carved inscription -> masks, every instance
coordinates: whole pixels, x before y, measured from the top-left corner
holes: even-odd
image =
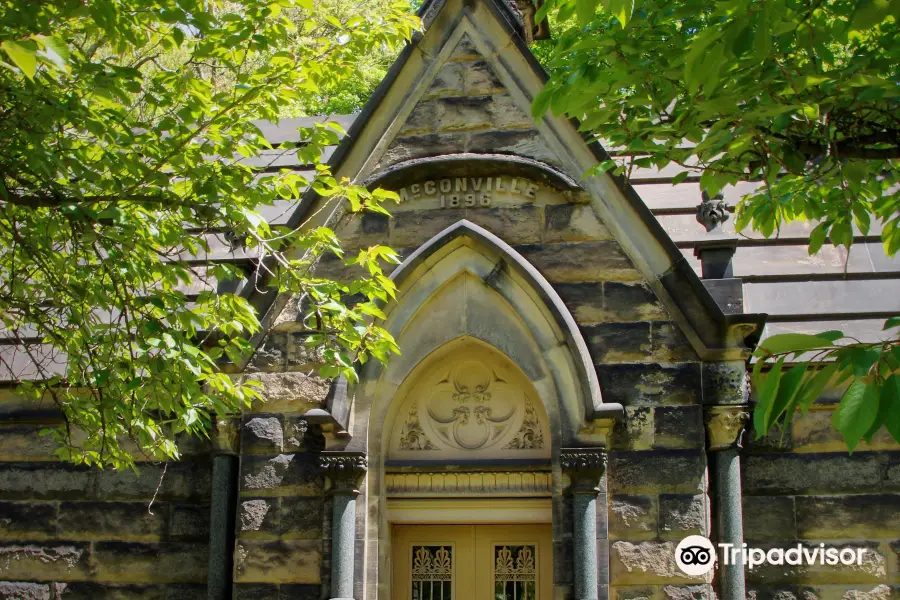
[[[492,177],[462,177],[431,180],[406,186],[397,191],[403,203],[423,199],[437,199],[439,208],[484,207],[491,205],[495,195],[501,193],[531,199],[535,199],[540,186],[526,179],[507,176],[496,176]]]

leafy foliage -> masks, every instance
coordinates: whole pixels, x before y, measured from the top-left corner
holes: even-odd
[[[776,235],[784,223],[796,220],[816,221],[808,245],[812,255],[827,242],[850,249],[856,236],[879,232],[886,254],[893,257],[900,249],[900,34],[900,0],[547,0],[537,18],[552,13],[561,31],[545,62],[552,76],[532,108],[536,118],[550,111],[580,119],[582,128],[606,144],[622,149],[626,159],[603,162],[595,171],[628,175],[633,166],[664,168],[675,163],[683,168],[674,183],[699,174],[700,186],[711,197],[741,180],[760,184],[736,206],[736,228],[752,227],[767,237]],[[898,340],[895,336],[885,344],[863,344],[824,333],[811,350],[822,351],[821,359],[837,361],[833,375],[851,384],[834,421],[852,447],[871,432],[861,426],[893,422],[877,410],[900,411],[891,398]],[[758,428],[789,418],[794,408],[808,405],[814,370],[806,361],[781,374],[785,358],[797,359],[806,349],[807,338],[776,336],[765,344],[797,342],[780,353],[769,348],[759,357],[773,368],[768,378],[757,377]]]
[[[797,410],[805,412],[829,385],[838,386],[850,381],[832,420],[834,428],[841,432],[852,453],[862,438],[869,442],[883,425],[894,439],[900,442],[900,341],[893,339],[874,346],[849,339],[841,331],[829,331],[817,335],[795,334],[774,335],[763,341],[753,355],[758,359],[751,377],[760,401],[754,413],[754,427],[760,437],[776,425],[786,428]],[[900,317],[886,321],[885,330],[900,328]],[[775,363],[765,375],[762,371],[767,359]]]
[[[321,374],[355,376],[354,365],[372,356],[383,361],[397,349],[390,335],[367,319],[395,291],[379,264],[397,260],[389,249],[375,247],[347,261],[359,267],[359,278],[346,284],[314,276],[314,264],[323,254],[343,255],[339,242],[330,228],[306,223],[293,230],[270,227],[258,210],[280,199],[297,198],[309,185],[329,200],[324,210],[351,213],[383,209],[382,204],[396,195],[336,180],[320,162],[323,149],[339,140],[339,126],[324,123],[298,132],[300,143],[279,148],[317,166],[312,177],[270,167],[262,153],[272,149],[254,122],[260,119],[277,120],[286,105],[308,105],[327,88],[357,78],[358,57],[402,45],[419,25],[404,3],[385,5],[376,13],[334,15],[311,0],[97,0],[87,3],[50,0],[40,3],[0,2],[0,182],[0,317],[6,336],[0,349],[0,373],[35,398],[52,398],[65,417],[65,426],[51,433],[61,442],[60,455],[76,463],[133,468],[136,451],[156,459],[177,458],[179,433],[205,435],[213,416],[238,410],[260,396],[254,382],[238,382],[220,368],[224,362],[240,362],[251,348],[246,338],[261,328],[255,312],[242,296],[221,291],[237,285],[247,273],[215,259],[236,251],[254,259],[248,285],[257,284],[264,269],[273,272],[272,284],[300,295],[309,343],[321,349],[327,363]]]

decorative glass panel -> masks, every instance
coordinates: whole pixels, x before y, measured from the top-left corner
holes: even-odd
[[[494,586],[495,600],[536,600],[536,548],[532,545],[523,545],[519,546],[494,546]]]
[[[412,593],[411,600],[452,600],[452,579],[453,573],[452,556],[453,546],[412,546]]]

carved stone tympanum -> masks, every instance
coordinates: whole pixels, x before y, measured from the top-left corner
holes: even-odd
[[[537,395],[527,378],[502,354],[477,343],[444,357],[435,359],[412,376],[413,381],[405,392],[393,429],[390,458],[421,460],[438,459],[442,457],[469,458],[488,456],[514,458],[549,457],[547,420]]]

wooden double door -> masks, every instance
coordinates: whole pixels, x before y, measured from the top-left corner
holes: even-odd
[[[393,563],[392,600],[552,600],[552,538],[550,525],[528,523],[496,525],[394,525],[392,532]]]

